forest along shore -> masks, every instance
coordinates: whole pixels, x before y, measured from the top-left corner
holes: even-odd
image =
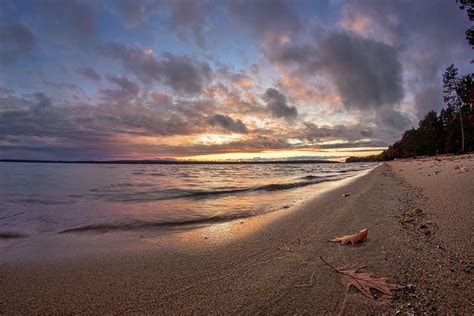
[[[472,286],[473,279],[472,222],[474,159],[472,155],[389,162],[382,165],[345,186],[334,189],[306,203],[299,209],[275,221],[248,237],[221,247],[199,247],[191,249],[160,248],[136,254],[34,264],[30,263],[0,263],[0,314],[37,313],[118,313],[123,312],[206,313],[210,312],[279,313],[341,313],[345,314],[377,312],[428,312],[474,314]],[[320,260],[320,256],[335,267],[351,266],[360,262],[378,277],[388,277],[393,282],[408,286],[410,290],[399,291],[393,298],[375,293],[377,299],[368,299],[353,289],[348,292],[340,281],[340,276]],[[328,242],[332,238],[358,231],[376,224],[369,232],[368,240],[355,247]],[[202,243],[212,243],[211,238]]]

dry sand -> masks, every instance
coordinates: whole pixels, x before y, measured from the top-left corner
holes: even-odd
[[[114,254],[37,262],[4,260],[0,256],[0,314],[65,313],[237,313],[345,314],[413,312],[474,314],[473,274],[474,156],[446,156],[446,157],[393,162],[381,165],[367,175],[317,197],[301,206],[267,223],[264,227],[227,244],[213,243],[213,235],[196,241],[192,247],[170,247],[158,246]],[[386,276],[395,282],[410,284],[411,291],[404,291],[393,297],[376,295],[376,300],[367,299],[355,290],[347,291],[342,285],[338,276],[319,259],[320,255],[337,267],[349,266],[362,261],[377,276]],[[327,241],[333,237],[355,232],[379,222],[369,233],[369,240],[356,247],[344,246]],[[240,223],[242,231],[258,219],[250,219]],[[345,192],[351,192],[350,196],[342,197]]]

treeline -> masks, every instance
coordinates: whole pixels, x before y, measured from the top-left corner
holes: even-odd
[[[446,104],[446,108],[442,109],[439,115],[434,111],[431,111],[426,114],[423,119],[419,121],[418,127],[405,131],[402,137],[387,149],[378,155],[363,157],[349,157],[345,162],[374,161],[383,161],[403,158],[441,154],[454,153],[460,153],[474,151],[474,95],[473,74],[466,75],[459,78],[455,67],[452,64],[446,71],[443,78],[444,88],[444,100]]]
[[[474,87],[473,82],[474,74],[469,74],[459,77],[457,68],[453,64],[447,68],[443,76],[443,99],[447,107],[442,109],[439,115],[434,111],[429,111],[415,128],[405,131],[402,137],[381,154],[363,157],[348,157],[345,162],[378,161],[383,161],[403,158],[441,154],[454,154],[474,151]],[[474,21],[474,0],[459,0],[460,8],[467,11],[470,21]],[[474,27],[472,26],[465,31],[467,42],[474,50]]]

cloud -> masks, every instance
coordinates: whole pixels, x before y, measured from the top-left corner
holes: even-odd
[[[156,91],[152,91],[150,94],[152,98],[157,104],[164,105],[170,105],[172,102],[172,97],[168,94]]]
[[[177,38],[184,42],[195,42],[200,48],[207,49],[206,34],[209,28],[207,25],[207,18],[209,14],[216,6],[220,4],[218,1],[211,1],[203,0],[199,1],[187,0],[169,0],[165,1],[159,0],[118,0],[110,2],[113,10],[118,13],[123,20],[125,25],[130,28],[140,28],[140,32],[147,32],[153,24],[153,20],[158,20],[162,22],[167,18],[169,23],[169,30],[175,34]]]
[[[29,28],[21,24],[16,23],[14,24],[0,26],[0,65],[4,64],[4,65],[15,61],[19,58],[31,52],[35,45],[35,38],[33,34]]]
[[[232,132],[239,133],[243,134],[248,132],[246,125],[240,120],[236,119],[232,119],[232,118],[226,115],[218,114],[216,114],[209,119],[209,123],[212,125],[216,125],[216,124],[220,126],[226,130]]]
[[[346,33],[333,33],[320,46],[321,67],[328,73],[339,92],[346,107],[364,109],[396,104],[402,100],[404,96],[402,84],[402,70],[397,51],[392,47],[386,44],[362,38],[358,36]]]
[[[330,33],[323,41],[310,44],[304,44],[286,45],[278,51],[269,52],[267,56],[273,61],[290,67],[294,66],[299,74],[305,76],[327,75],[337,89],[345,106],[349,109],[363,109],[376,108],[388,104],[395,104],[402,100],[404,96],[402,81],[402,69],[397,50],[387,44],[367,39],[351,33]]]
[[[87,78],[97,82],[101,81],[101,77],[93,68],[87,67],[82,67],[77,70],[77,72]]]
[[[319,38],[309,43],[289,43],[284,45],[268,46],[264,47],[265,56],[273,63],[279,65],[288,75],[283,75],[278,84],[299,100],[317,102],[328,102],[337,108],[340,103],[350,113],[352,117],[376,128],[381,140],[386,143],[392,142],[401,131],[411,125],[406,113],[400,112],[400,105],[405,97],[402,66],[398,49],[385,43],[363,37],[351,32],[330,32],[326,34],[319,34]],[[326,87],[322,90],[317,93],[308,93],[304,85],[293,78],[305,78],[306,82],[316,81],[311,87]],[[323,83],[329,83],[328,87]]]
[[[277,90],[273,88],[268,88],[265,92],[263,99],[267,102],[267,107],[274,117],[283,118],[291,120],[297,117],[298,113],[297,109],[293,106],[288,106],[286,96],[281,93]]]
[[[37,103],[37,108],[47,108],[52,106],[52,102],[50,98],[45,95],[44,93],[38,92],[34,94],[35,99],[36,97]]]
[[[211,79],[211,69],[207,63],[201,62],[187,56],[181,56],[170,53],[164,53],[159,58],[155,58],[152,51],[148,49],[140,49],[127,47],[118,43],[110,43],[102,47],[101,51],[103,55],[120,61],[125,69],[144,82],[157,81],[161,82],[171,87],[177,92],[187,94],[200,94]]]
[[[229,9],[233,18],[237,21],[249,27],[251,31],[261,39],[269,39],[276,40],[278,37],[295,33],[300,29],[301,23],[297,15],[292,6],[285,1],[281,0],[261,0],[257,1],[249,0],[241,0],[239,1],[232,1]]]
[[[412,1],[404,0],[398,1],[356,0],[343,4],[340,25],[366,38],[387,43],[393,46],[397,49],[407,77],[410,78],[409,85],[409,92],[413,97],[415,101],[412,105],[419,119],[429,110],[438,110],[442,101],[440,92],[442,85],[440,73],[450,64],[455,61],[458,66],[469,67],[467,62],[471,59],[472,53],[464,38],[464,31],[470,25],[467,16],[454,1],[433,0],[429,1]]]
[[[172,29],[177,33],[179,38],[186,40],[188,32],[192,34],[193,38],[200,48],[206,48],[207,44],[205,39],[206,25],[206,18],[209,11],[218,3],[216,2],[211,4],[211,2],[202,0],[201,1],[187,0],[174,0],[169,3],[171,14],[170,21]]]
[[[118,85],[121,89],[104,89],[100,90],[100,91],[107,101],[111,101],[120,102],[130,100],[138,96],[139,92],[140,92],[140,88],[137,83],[131,81],[125,77],[121,77],[110,75],[106,75],[107,79],[112,83]]]
[[[235,85],[241,89],[247,90],[250,89],[254,88],[256,85],[255,81],[252,80],[252,78],[245,74],[239,74],[241,73],[237,74],[234,74],[232,77],[232,81]]]
[[[415,97],[415,101],[417,113],[416,113],[418,117],[421,117],[431,110],[439,111],[444,106],[442,94],[442,91],[438,85],[435,84],[431,85],[424,85],[421,89],[417,91]]]

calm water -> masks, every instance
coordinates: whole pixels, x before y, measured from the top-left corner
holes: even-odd
[[[34,234],[61,232],[129,230],[151,228],[156,229],[181,225],[189,227],[200,224],[246,217],[279,210],[290,206],[314,193],[315,185],[350,177],[365,169],[372,168],[374,164],[307,164],[209,165],[125,165],[0,163],[0,231]]]

